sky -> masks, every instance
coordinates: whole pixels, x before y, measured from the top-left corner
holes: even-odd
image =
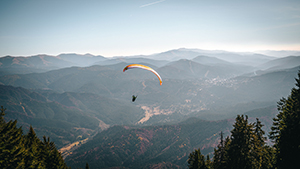
[[[0,0],[0,57],[8,55],[15,56],[28,56],[40,54],[57,55],[64,53],[71,53],[101,55],[107,57],[137,55],[142,54],[146,55],[181,48],[193,48],[211,50],[222,50],[244,52],[250,52],[260,50],[300,50],[300,0],[294,0],[85,0]]]

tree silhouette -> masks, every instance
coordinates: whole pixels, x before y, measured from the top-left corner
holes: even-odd
[[[231,132],[231,142],[229,146],[228,153],[228,165],[233,169],[249,169],[252,167],[251,154],[250,155],[251,149],[251,137],[253,132],[252,131],[252,125],[248,123],[248,116],[244,117],[243,115],[238,115],[236,119],[236,121],[234,125],[233,124],[234,128]]]
[[[0,120],[0,169],[11,169],[9,168],[17,169],[33,169],[37,168],[56,169],[68,169],[60,153],[56,148],[54,142],[50,142],[50,137],[46,138],[44,135],[43,142],[37,137],[31,125],[28,134],[24,135],[22,129],[16,127],[17,120],[13,121],[5,122],[3,117],[5,114],[5,110],[1,105]]]
[[[205,158],[203,154],[202,156],[200,149],[196,149],[196,150],[191,153],[190,153],[188,161],[188,165],[189,169],[207,169],[206,165],[205,164]]]
[[[296,87],[292,88],[291,93],[287,98],[282,98],[278,103],[278,108],[279,114],[273,120],[273,125],[270,134],[270,138],[274,140],[275,144],[274,146],[276,149],[276,164],[278,169],[287,168],[292,168],[298,165],[298,161],[300,158],[300,88],[300,70],[298,73],[298,80],[296,77]]]

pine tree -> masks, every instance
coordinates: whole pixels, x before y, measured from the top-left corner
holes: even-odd
[[[278,109],[279,113],[276,118],[273,119],[273,125],[270,134],[270,138],[275,141],[276,155],[276,164],[278,169],[287,168],[292,168],[298,165],[298,161],[300,158],[300,70],[298,73],[298,80],[296,77],[296,87],[292,88],[291,93],[287,98],[282,98],[278,103]]]
[[[49,137],[43,136],[43,141],[39,148],[41,149],[40,154],[40,160],[43,161],[44,167],[44,168],[51,169],[66,169],[68,168],[65,163],[61,154],[56,148],[54,142],[51,142]]]
[[[265,132],[262,129],[263,126],[257,117],[256,120],[256,121],[253,126],[254,126],[254,131],[252,140],[253,150],[251,151],[252,159],[253,157],[252,163],[255,169],[268,169],[273,167],[273,162],[274,156],[273,149],[267,145],[266,146],[265,140],[266,142],[266,137],[264,136]]]
[[[1,106],[0,119],[0,169],[11,169],[9,168],[18,169],[28,169],[32,168],[39,169],[66,169],[68,168],[65,163],[61,154],[56,148],[54,142],[50,142],[50,138],[43,137],[43,142],[37,137],[31,125],[27,135],[23,135],[22,128],[16,128],[17,120],[13,121],[5,122],[3,117],[5,113],[5,109]]]
[[[60,152],[59,152],[56,148],[52,150],[50,154],[51,164],[52,164],[52,168],[63,169],[67,169],[68,167],[66,165]]]
[[[274,148],[267,145],[265,145],[263,150],[264,150],[263,152],[263,156],[262,167],[260,168],[265,169],[273,169],[275,166],[275,150]]]
[[[23,139],[22,133],[22,129],[16,127],[17,121],[17,120],[6,123],[3,116],[5,115],[5,110],[2,105],[1,107],[0,114],[0,168],[22,168],[23,162],[24,148],[22,143]]]
[[[225,169],[230,168],[228,164],[229,158],[228,154],[231,142],[231,140],[229,136],[227,136],[224,143],[224,153],[225,151],[222,163],[222,168]]]
[[[22,130],[21,128],[16,128],[17,121],[15,120],[14,122],[10,121],[7,123],[2,123],[0,127],[0,139],[1,137],[0,146],[0,168],[15,168],[13,169],[23,168],[23,161],[24,149],[22,141],[23,141]]]
[[[4,117],[3,116],[5,115],[5,111],[6,109],[2,107],[4,106],[1,106],[0,113],[0,128],[1,126],[1,125],[5,124]]]
[[[90,169],[89,166],[89,164],[87,162],[86,165],[85,169]]]
[[[31,125],[29,131],[27,135],[25,135],[24,141],[24,145],[26,149],[26,155],[24,158],[25,168],[41,168],[42,164],[42,162],[38,160],[39,155],[40,151],[38,148],[39,148],[39,144],[41,144],[41,142],[36,135],[35,131],[33,129]]]
[[[43,140],[41,144],[39,145],[40,151],[41,149],[40,156],[40,161],[43,161],[43,163],[46,169],[47,168],[53,168],[52,162],[50,156],[51,158],[51,152],[55,147],[53,142],[50,142],[50,138],[45,136],[43,136]]]
[[[207,169],[211,169],[212,167],[212,163],[210,159],[209,155],[206,156],[205,165]]]
[[[248,115],[244,118],[243,114],[242,116],[238,115],[236,119],[236,121],[234,125],[233,124],[234,128],[231,132],[231,140],[228,151],[228,166],[233,169],[251,169],[252,167],[251,154],[250,155],[251,149],[251,143],[250,141],[253,133],[251,124],[248,124]]]
[[[262,167],[264,151],[264,147],[266,138],[264,136],[265,132],[262,129],[262,125],[258,118],[256,118],[256,122],[254,124],[254,131],[251,142],[252,140],[253,149],[251,153],[251,154],[253,158],[252,163],[255,167],[257,169],[261,169]]]
[[[223,169],[227,168],[225,166],[225,158],[226,154],[225,147],[225,140],[223,138],[223,133],[221,130],[220,137],[220,143],[216,146],[218,147],[214,149],[213,166],[214,169]]]
[[[188,165],[189,169],[207,169],[206,165],[205,164],[205,158],[201,153],[200,149],[196,149],[196,150],[191,153],[190,153],[188,161]]]

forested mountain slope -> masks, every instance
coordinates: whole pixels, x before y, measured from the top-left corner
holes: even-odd
[[[186,168],[188,156],[194,149],[199,148],[204,155],[208,154],[212,157],[213,150],[219,142],[221,130],[224,134],[224,138],[231,133],[234,118],[220,121],[207,121],[196,118],[191,118],[182,122],[170,125],[161,125],[141,127],[131,126],[114,126],[96,135],[94,138],[83,145],[66,158],[66,163],[70,166],[84,166],[84,162],[88,162],[90,167],[95,168],[99,167],[102,168],[121,167],[128,168],[155,168],[155,166],[162,166],[167,165],[172,168]],[[272,124],[271,117],[274,117],[277,113],[276,106],[260,109],[246,113],[249,117],[249,122],[254,122],[258,117],[262,122],[265,125],[264,130]]]
[[[53,139],[59,148],[80,138],[87,138],[99,130],[100,131],[110,125],[119,124],[135,124],[143,116],[143,112],[133,105],[128,105],[116,100],[111,99],[98,96],[99,95],[84,93],[63,93],[61,94],[48,91],[39,93],[25,89],[20,87],[16,88],[11,86],[0,85],[0,102],[7,110],[7,115],[4,117],[8,119],[17,119],[22,126],[27,129],[30,124],[35,128],[37,135],[41,138],[45,133]]]

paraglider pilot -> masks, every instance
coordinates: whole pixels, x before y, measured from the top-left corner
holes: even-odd
[[[134,102],[136,100],[137,96],[133,95],[132,96],[132,102]]]

